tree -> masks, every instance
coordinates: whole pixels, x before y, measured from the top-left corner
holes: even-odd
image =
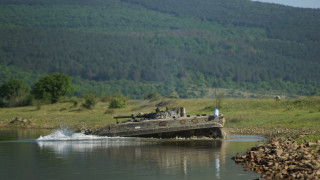
[[[58,73],[54,73],[54,74],[43,76],[39,81],[35,83],[32,92],[36,99],[43,99],[48,98],[50,99],[52,104],[58,102],[58,101],[60,97],[72,92],[73,91],[73,87],[71,85],[71,77],[65,74]]]
[[[0,86],[0,106],[14,106],[25,105],[26,100],[29,93],[29,88],[23,81],[15,79],[11,79]]]

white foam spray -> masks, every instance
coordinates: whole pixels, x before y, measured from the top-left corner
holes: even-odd
[[[76,141],[87,140],[91,140],[106,139],[110,137],[103,137],[92,135],[86,135],[83,133],[76,133],[71,131],[66,128],[62,128],[64,129],[60,129],[56,130],[52,133],[48,135],[44,136],[40,136],[36,141]]]
[[[83,133],[76,133],[71,131],[66,128],[62,128],[57,130],[56,130],[50,134],[45,136],[40,136],[36,141],[38,145],[41,149],[48,149],[52,151],[56,154],[62,157],[70,152],[75,153],[85,153],[99,149],[104,149],[113,147],[132,146],[143,144],[143,142],[140,142],[137,138],[117,137],[98,136],[92,135],[87,135]]]

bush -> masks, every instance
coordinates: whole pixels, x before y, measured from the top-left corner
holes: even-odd
[[[33,97],[29,94],[29,88],[25,83],[20,80],[15,79],[11,79],[0,86],[0,107],[10,107],[27,106],[32,104]]]
[[[84,96],[85,101],[86,102],[82,103],[82,107],[87,109],[91,109],[96,105],[97,101],[96,96],[94,94],[90,93],[85,95]]]
[[[34,99],[32,95],[28,95],[20,97],[16,97],[14,98],[9,100],[9,107],[27,106],[29,106],[33,104],[33,101]]]
[[[7,100],[1,99],[0,102],[0,107],[15,107],[28,106],[32,105],[33,101],[33,98],[30,94],[29,96],[13,97],[11,97],[11,98]]]
[[[122,108],[126,106],[126,100],[127,102],[126,98],[120,95],[116,95],[118,96],[113,96],[111,99],[110,103],[109,108]]]

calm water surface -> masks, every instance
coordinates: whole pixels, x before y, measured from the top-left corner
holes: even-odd
[[[148,180],[153,179],[250,179],[254,179],[260,177],[259,175],[248,171],[244,171],[243,167],[235,164],[231,157],[238,152],[245,152],[247,148],[259,143],[258,141],[263,139],[256,136],[235,136],[226,140],[169,140],[134,138],[114,138],[90,136],[79,133],[75,133],[65,130],[48,131],[30,130],[0,130],[0,179],[101,179],[115,179],[119,180],[130,179]]]

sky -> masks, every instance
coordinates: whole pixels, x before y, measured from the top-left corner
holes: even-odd
[[[296,7],[309,8],[320,8],[320,0],[251,0],[254,1],[266,2],[280,4]]]

